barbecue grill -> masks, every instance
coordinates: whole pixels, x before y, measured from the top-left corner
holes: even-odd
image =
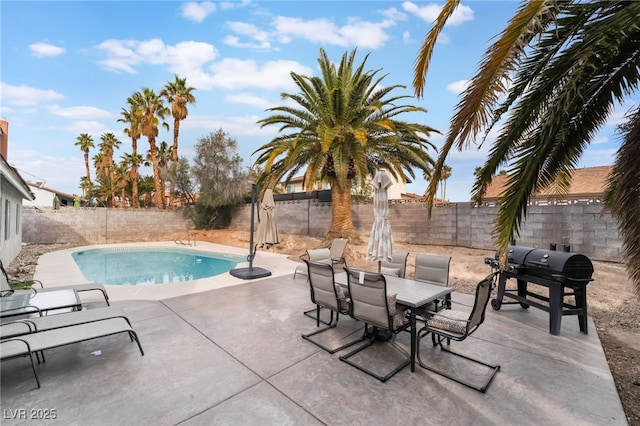
[[[587,334],[587,312],[586,285],[592,281],[593,265],[589,258],[581,254],[564,251],[547,250],[521,246],[511,245],[507,249],[507,266],[500,271],[497,297],[491,301],[492,309],[499,310],[503,304],[520,304],[522,308],[527,309],[531,306],[547,311],[550,315],[550,334],[559,335],[562,316],[567,315],[577,315],[581,332]],[[548,288],[548,297],[537,294],[528,290],[528,283],[536,284]],[[485,263],[496,269],[500,269],[499,252],[492,258],[486,258]],[[517,288],[507,288],[507,280],[515,278],[517,282]],[[514,301],[504,302],[505,297]]]

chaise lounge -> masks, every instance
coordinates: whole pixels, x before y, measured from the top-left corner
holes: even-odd
[[[34,354],[42,353],[42,359],[44,363],[43,351],[71,344],[122,333],[127,333],[132,341],[136,342],[142,356],[144,353],[137,335],[125,317],[112,318],[38,332],[23,335],[0,341],[0,360],[29,356],[35,379],[39,388],[41,387],[33,359]]]

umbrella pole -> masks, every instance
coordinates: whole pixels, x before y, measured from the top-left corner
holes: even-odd
[[[253,247],[254,222],[255,214],[255,207],[257,196],[257,185],[252,183],[251,200],[250,231],[249,254],[246,259],[249,261],[249,267],[232,269],[228,272],[233,276],[243,279],[252,279],[266,277],[271,275],[271,272],[263,268],[257,267],[253,267],[253,261],[257,248]]]

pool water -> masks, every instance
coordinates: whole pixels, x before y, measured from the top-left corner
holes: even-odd
[[[220,275],[236,267],[238,263],[247,261],[241,256],[173,248],[106,248],[84,250],[72,253],[72,256],[85,278],[89,281],[113,285],[146,285],[183,282]]]

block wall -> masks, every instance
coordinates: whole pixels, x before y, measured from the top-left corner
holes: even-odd
[[[519,245],[541,248],[548,248],[550,244],[556,244],[558,250],[562,250],[563,245],[571,245],[571,251],[584,254],[594,260],[621,262],[622,247],[616,224],[611,215],[601,204],[575,204],[569,205],[529,206],[520,234],[515,241]],[[495,249],[492,237],[493,227],[498,207],[474,207],[469,203],[452,203],[434,207],[430,218],[423,202],[390,201],[391,227],[395,241],[417,244],[458,246],[485,249]],[[328,231],[331,221],[331,203],[311,200],[276,202],[276,218],[278,227],[282,232],[321,237]],[[357,203],[351,207],[355,229],[364,236],[369,234],[373,220],[372,203]],[[239,206],[230,226],[235,229],[249,229],[250,204]]]
[[[183,216],[181,212],[140,209],[83,208],[79,209],[69,208],[63,208],[59,210],[24,208],[23,213],[23,242],[34,244],[61,243],[92,244],[101,244],[131,242],[164,241],[178,238],[181,233],[186,233],[193,222]]]

